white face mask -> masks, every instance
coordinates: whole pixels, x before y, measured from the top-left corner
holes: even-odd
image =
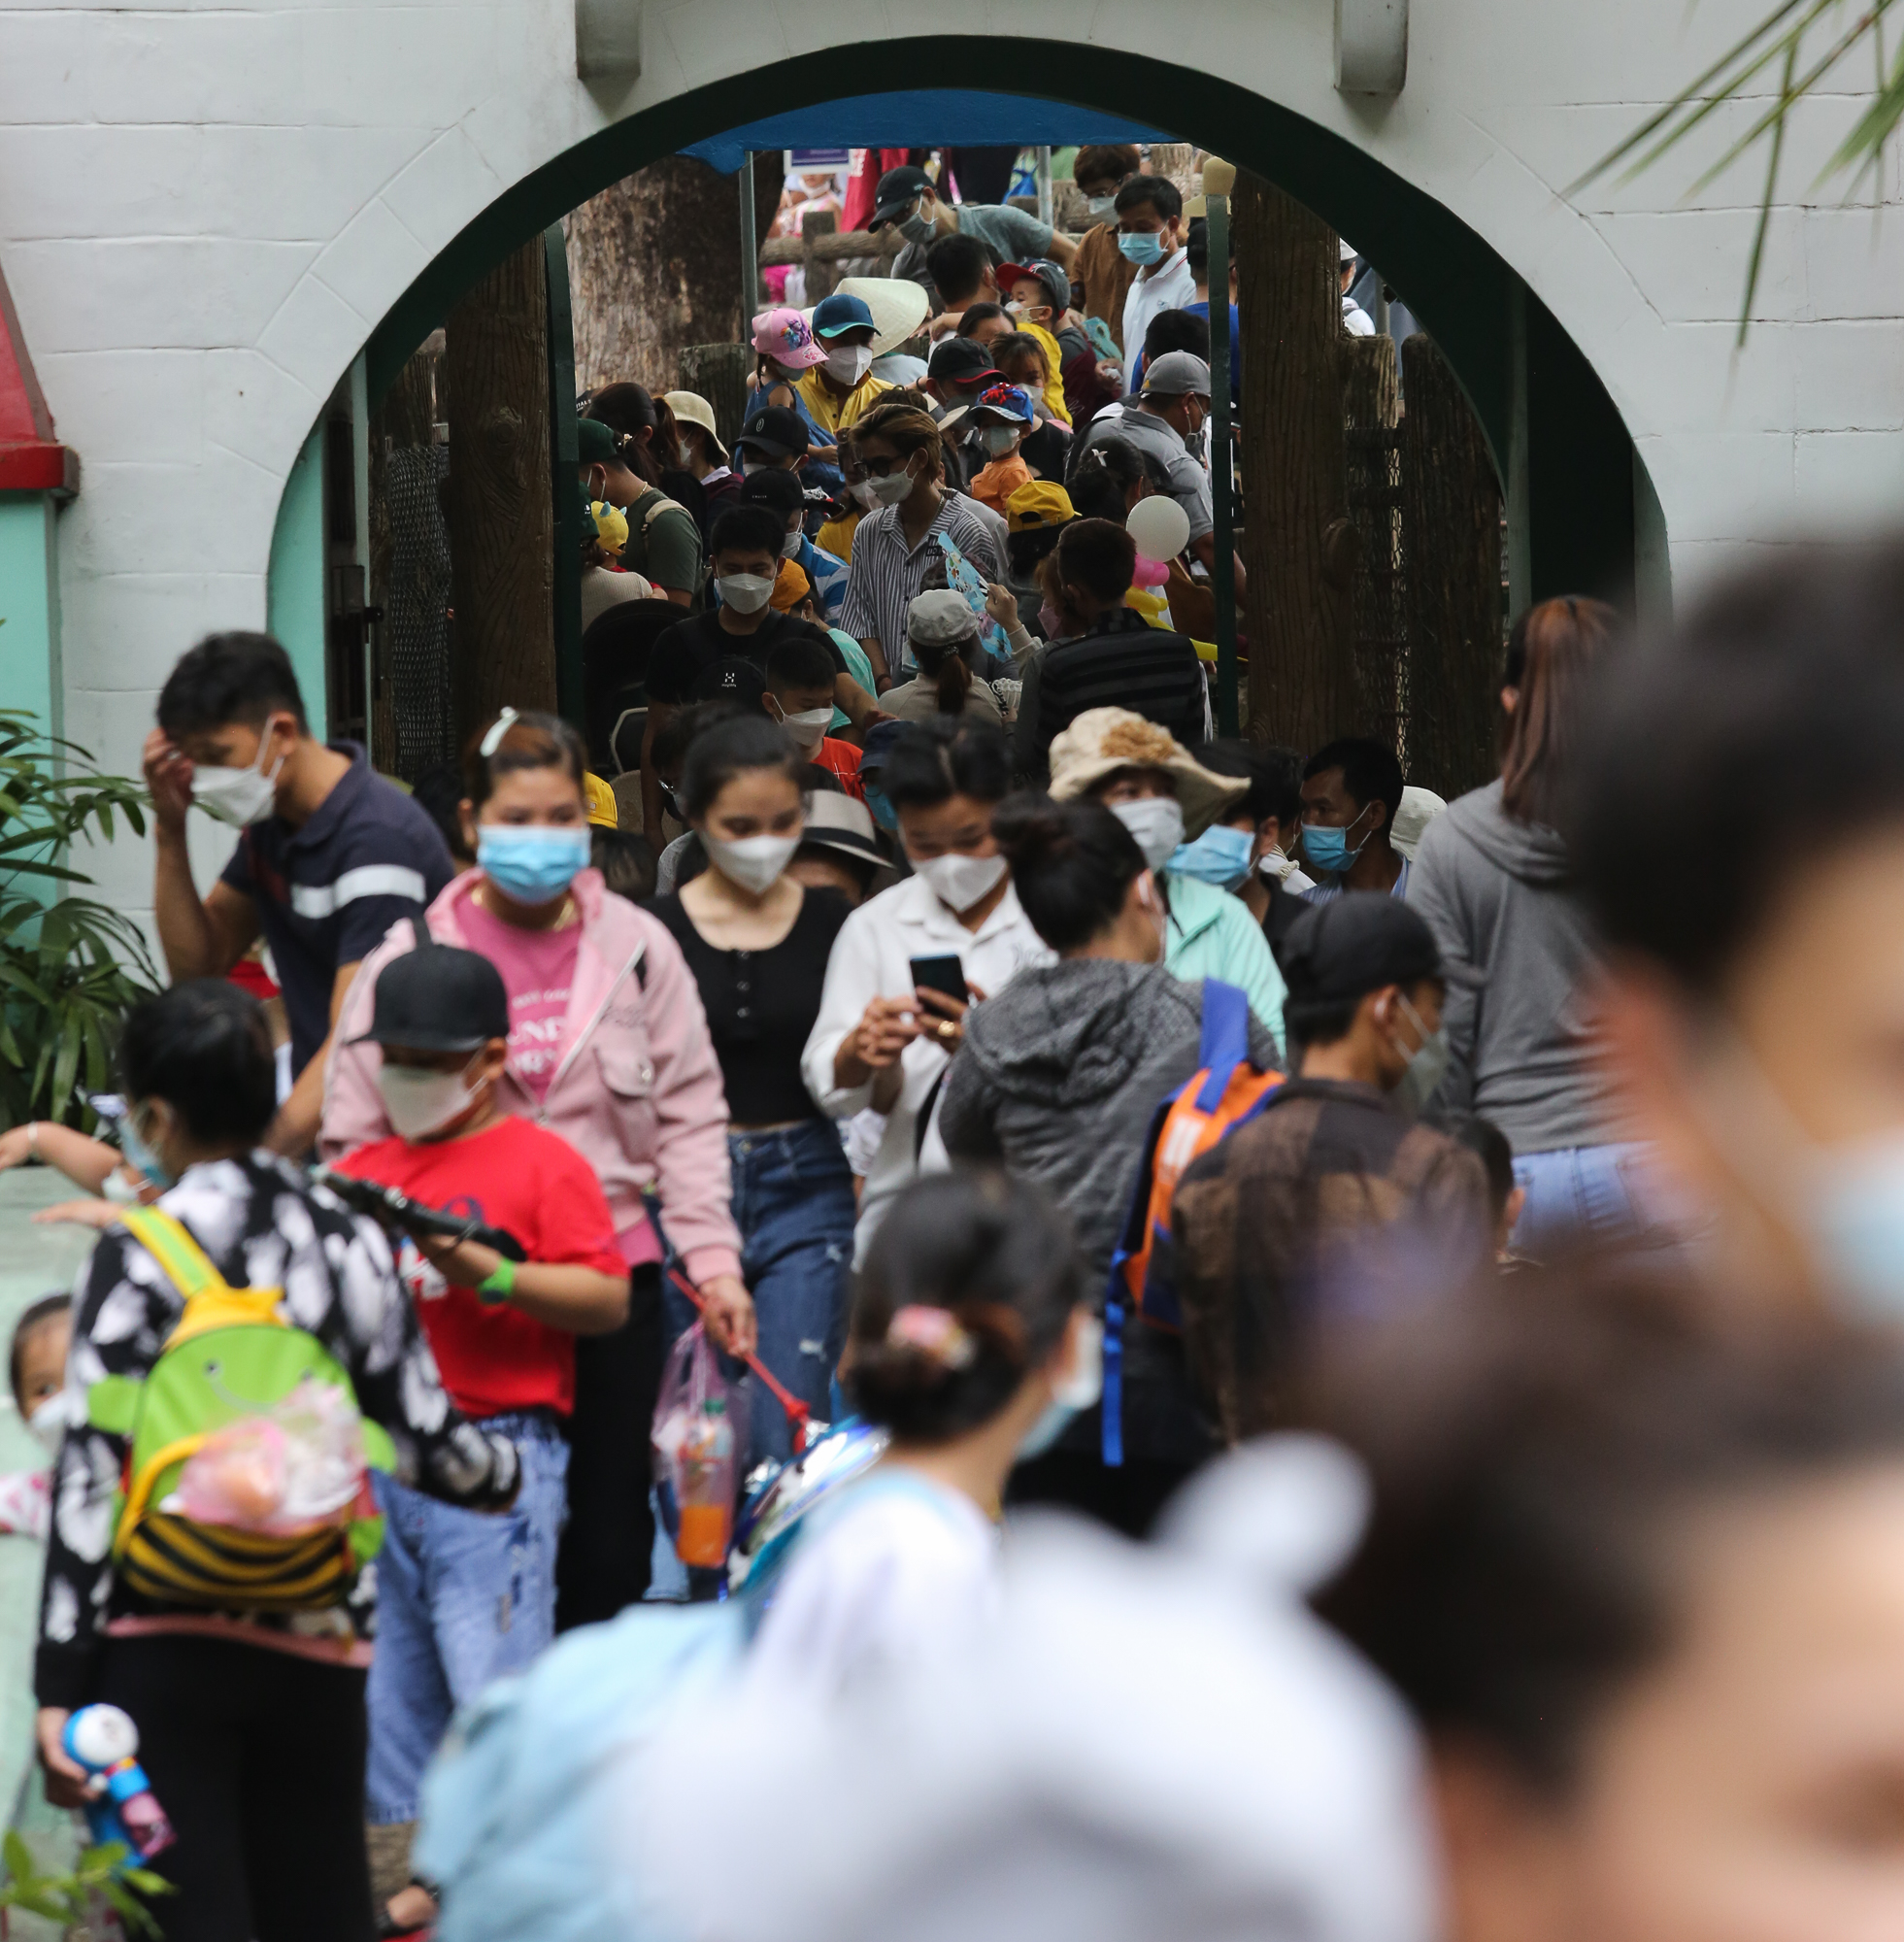
[[[883,478],[870,478],[863,483],[870,502],[880,507],[892,507],[903,503],[910,495],[917,482],[909,465],[906,470],[889,474]]]
[[[915,863],[915,871],[947,908],[957,914],[968,911],[989,894],[1006,873],[1008,865],[1003,855],[977,856],[963,854],[951,854]]]
[[[1286,856],[1280,846],[1271,846],[1258,859],[1256,867],[1260,874],[1279,883],[1286,881],[1298,867],[1292,858]]]
[[[1086,208],[1093,221],[1100,223],[1113,220],[1116,209],[1116,192],[1109,194],[1086,198]]]
[[[823,707],[780,717],[780,723],[802,753],[810,757],[818,751],[832,720],[833,710]]]
[[[261,730],[257,760],[247,769],[211,765],[195,765],[192,784],[192,800],[214,817],[234,826],[247,827],[262,820],[274,807],[276,782],[287,756],[282,755],[267,775],[261,767],[268,750],[269,719]]]
[[[794,530],[787,534],[783,542],[781,552],[782,558],[790,559],[797,557],[801,550],[805,535],[803,529],[797,526]]]
[[[1148,797],[1110,806],[1114,814],[1130,831],[1144,856],[1147,866],[1154,872],[1162,868],[1185,838],[1185,822],[1181,807],[1173,798]]]
[[[723,604],[731,606],[738,614],[749,615],[758,612],[768,602],[775,583],[772,579],[760,576],[742,574],[718,577],[718,584]]]
[[[701,838],[714,867],[734,884],[755,895],[762,895],[782,876],[798,846],[800,838],[762,834],[733,841],[723,840],[703,832]]]
[[[63,1441],[68,1422],[66,1395],[63,1390],[46,1398],[26,1418],[26,1427],[50,1456],[57,1456]]]
[[[851,387],[856,386],[869,371],[873,361],[873,353],[869,345],[848,347],[843,346],[828,352],[825,366],[830,376],[838,383]]]
[[[694,461],[693,448],[685,440],[678,443],[677,451],[678,462],[682,469],[690,469]]]
[[[471,1106],[471,1089],[466,1082],[467,1069],[448,1073],[422,1067],[399,1067],[384,1061],[378,1070],[377,1083],[393,1131],[400,1138],[413,1142],[426,1138],[461,1116]]]
[[[853,499],[867,512],[878,510],[885,502],[874,488],[876,482],[867,479],[852,483],[848,487],[849,495]]]
[[[992,426],[985,428],[982,436],[984,448],[991,457],[1000,458],[1010,453],[1016,447],[1019,434],[1018,430],[1009,426]]]

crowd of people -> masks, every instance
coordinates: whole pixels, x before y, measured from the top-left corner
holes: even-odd
[[[1904,811],[1903,552],[1792,553],[1645,644],[1596,600],[1550,598],[1516,619],[1500,666],[1500,777],[1449,804],[1380,741],[1218,740],[1209,696],[1208,264],[1175,185],[1111,147],[1077,156],[1093,226],[1074,241],[1016,209],[950,202],[910,163],[879,179],[871,224],[899,226],[915,298],[847,291],[753,320],[758,384],[730,449],[704,400],[615,384],[585,401],[588,720],[504,708],[475,729],[456,773],[402,787],[314,733],[288,655],[266,635],[215,634],[171,669],[146,748],[167,988],[131,1011],[97,1137],[40,1122],[0,1135],[0,1162],[57,1166],[101,1235],[70,1301],[36,1304],[14,1340],[15,1398],[55,1451],[35,1684],[48,1791],[74,1808],[98,1791],[70,1732],[79,1708],[122,1707],[177,1838],[150,1858],[170,1942],[521,1935],[523,1854],[551,1933],[760,1935],[1268,1933],[1493,1942],[1765,1942],[1888,1933],[1901,1919],[1904,1625],[1890,1560],[1904,1529],[1904,1097],[1895,997]],[[678,1925],[573,1926],[555,1913],[621,1868]],[[689,1364],[721,1502],[683,1496],[674,1382]],[[217,883],[200,892],[184,840],[193,805],[238,830]],[[585,1870],[543,1848],[607,1787]],[[507,1839],[511,1792],[534,1764],[559,1784]],[[665,1660],[666,1708],[626,1681]]]

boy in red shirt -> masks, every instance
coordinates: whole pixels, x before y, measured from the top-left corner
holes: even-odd
[[[574,1335],[611,1331],[626,1319],[629,1282],[604,1194],[591,1169],[561,1136],[500,1109],[495,1092],[508,1056],[509,1004],[501,975],[484,956],[425,940],[380,974],[369,1039],[383,1048],[378,1083],[396,1135],[356,1150],[336,1170],[401,1189],[415,1200],[514,1234],[527,1256],[518,1264],[481,1243],[399,1239],[396,1256],[450,1394],[464,1413],[509,1434],[520,1455],[521,1490],[510,1514],[490,1517],[439,1502],[380,1474],[374,1480],[387,1533],[378,1558],[378,1638],[369,1682],[368,1819],[382,1825],[416,1821],[422,1774],[456,1710],[499,1674],[524,1666],[554,1634],[554,1557],[564,1515],[568,1448],[563,1426],[574,1406]],[[386,1912],[410,1926],[434,1913],[424,1894],[408,1888]]]
[[[846,792],[859,801],[865,799],[859,774],[860,751],[853,745],[825,733],[833,714],[833,686],[836,674],[829,654],[816,640],[794,639],[774,647],[765,665],[766,691],[762,704],[769,716],[785,728],[807,760],[832,772]]]

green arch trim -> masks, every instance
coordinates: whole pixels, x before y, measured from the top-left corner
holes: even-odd
[[[1511,503],[1523,477],[1529,594],[1585,589],[1631,598],[1635,451],[1611,398],[1578,347],[1496,251],[1442,203],[1352,142],[1235,83],[1116,49],[1016,38],[1009,44],[1019,71],[1052,77],[1052,85],[1017,91],[1195,132],[1183,136],[1272,181],[1322,217],[1380,267],[1448,356],[1483,425]],[[790,57],[693,89],[620,119],[542,165],[498,196],[419,275],[374,332],[368,346],[369,395],[375,401],[461,293],[514,251],[614,182],[716,131],[830,98],[916,85],[923,73],[943,86],[999,89],[997,39],[947,34],[862,42]]]

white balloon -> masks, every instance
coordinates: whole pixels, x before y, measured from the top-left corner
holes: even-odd
[[[1165,562],[1177,556],[1189,543],[1189,523],[1187,516],[1176,499],[1160,495],[1152,495],[1140,501],[1127,517],[1126,527],[1139,554],[1153,561]]]

